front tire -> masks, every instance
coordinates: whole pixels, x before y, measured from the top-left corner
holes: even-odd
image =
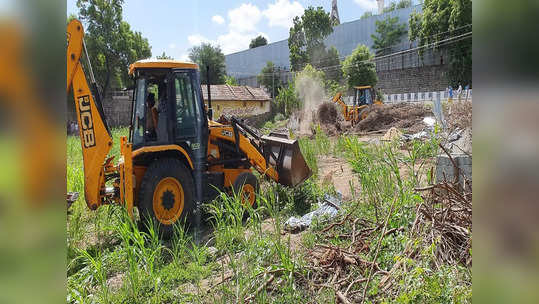
[[[189,224],[195,207],[194,198],[194,182],[190,170],[180,161],[176,159],[158,159],[149,166],[142,180],[139,195],[139,206],[142,220],[144,225],[154,224],[161,238],[168,239],[173,235],[174,229],[174,225],[179,222]]]
[[[238,195],[242,198],[242,203],[246,206],[250,206],[256,209],[256,196],[259,192],[259,184],[258,180],[254,174],[248,172],[240,173],[234,182],[233,187],[234,193]]]

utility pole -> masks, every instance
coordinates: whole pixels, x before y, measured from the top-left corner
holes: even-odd
[[[275,91],[274,78],[275,68],[273,65],[272,72],[272,98],[275,98]]]

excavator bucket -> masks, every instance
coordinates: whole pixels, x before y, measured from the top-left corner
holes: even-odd
[[[298,141],[289,139],[285,134],[270,133],[270,136],[261,136],[263,148],[262,148],[265,157],[276,170],[279,175],[278,183],[287,186],[294,187],[302,183],[312,175],[312,171],[308,166],[301,152]]]

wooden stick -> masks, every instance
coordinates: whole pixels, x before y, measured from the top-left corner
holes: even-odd
[[[323,229],[322,232],[325,232],[334,227],[334,226],[341,225],[348,219],[351,214],[351,212],[347,214],[344,219],[339,222],[335,222]]]
[[[336,296],[338,300],[342,303],[347,304],[351,304],[351,302],[347,299],[345,295],[343,295],[340,291],[336,291]]]

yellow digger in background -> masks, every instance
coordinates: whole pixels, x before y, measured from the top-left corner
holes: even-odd
[[[293,187],[302,183],[313,174],[304,159],[297,141],[288,139],[286,135],[274,134],[263,136],[239,119],[232,117],[219,123],[212,120],[210,85],[206,86],[208,91],[207,109],[203,103],[198,64],[168,60],[144,60],[135,62],[130,66],[129,73],[136,81],[132,106],[132,120],[129,136],[120,138],[121,155],[116,165],[108,155],[113,144],[111,133],[105,118],[98,89],[86,51],[82,24],[76,19],[67,25],[68,46],[67,51],[67,92],[73,91],[80,134],[84,165],[84,195],[88,207],[93,210],[105,204],[116,203],[124,205],[132,217],[134,206],[138,208],[142,220],[158,223],[161,237],[168,238],[172,233],[174,224],[180,221],[193,222],[193,213],[197,203],[209,201],[216,197],[219,191],[233,191],[241,195],[244,204],[254,205],[259,186],[259,182],[252,169],[281,184]],[[85,53],[91,88],[87,81],[81,59]]]
[[[355,86],[354,88],[353,105],[347,105],[342,99],[342,92],[338,92],[333,98],[332,101],[340,105],[341,107],[343,116],[346,121],[351,121],[352,125],[353,125],[366,118],[367,118],[371,110],[372,106],[384,104],[381,100],[377,99],[376,90],[371,86]]]

